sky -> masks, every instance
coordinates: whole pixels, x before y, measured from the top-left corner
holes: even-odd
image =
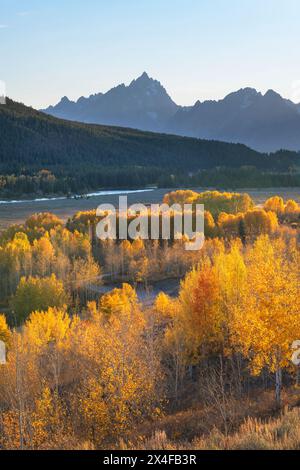
[[[190,105],[206,99],[220,99],[230,92],[249,86],[263,92],[271,88],[293,101],[300,102],[300,25],[300,0],[0,0],[0,80],[5,83],[7,96],[37,108],[42,108],[59,101],[63,95],[73,99],[99,92],[104,92],[121,83],[128,84],[145,71],[162,83],[176,103],[183,105]]]

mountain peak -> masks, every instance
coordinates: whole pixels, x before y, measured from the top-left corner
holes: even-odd
[[[160,83],[155,81],[157,80],[152,79],[146,72],[143,72],[138,78],[133,80],[130,85],[131,86],[133,86],[137,84],[140,85],[147,85],[150,83]]]
[[[150,77],[147,72],[143,72],[140,76],[131,82],[128,86],[122,84],[115,87],[103,94],[99,93],[88,98],[81,97],[76,103],[71,102],[65,97],[58,105],[49,108],[45,111],[54,116],[83,122],[103,124],[159,131],[164,130],[166,122],[174,115],[178,107],[172,100],[160,82]]]
[[[62,97],[60,103],[63,104],[67,104],[71,103],[71,102],[67,96],[63,96],[65,97]]]
[[[255,88],[249,87],[244,87],[246,88],[242,88],[236,93],[251,95],[255,95],[259,94]]]
[[[228,94],[225,98],[217,100],[197,101],[194,106],[182,107],[175,104],[161,83],[150,76],[145,70],[139,77],[132,81],[129,85],[121,84],[104,93],[98,93],[87,98],[82,97],[76,102],[72,101],[65,97],[55,106],[50,107],[44,111],[53,116],[83,122],[118,126],[152,131],[167,132],[193,137],[243,143],[261,151],[274,151],[280,148],[286,148],[292,150],[300,150],[300,106],[283,98],[277,93],[271,89],[264,93],[259,92],[255,88],[245,87]]]
[[[144,71],[140,77],[137,79],[149,80],[150,78],[148,74],[146,74],[148,73]]]
[[[261,94],[254,88],[249,87],[245,87],[238,90],[229,94],[225,97],[225,100],[229,98],[243,98],[248,97],[248,98],[257,96]]]
[[[227,95],[221,102],[226,104],[231,103],[231,105],[239,107],[240,109],[244,109],[248,108],[256,101],[257,97],[261,96],[261,93],[257,92],[257,90],[253,88],[249,87],[245,87],[247,88],[242,88],[235,92],[233,92]]]
[[[271,89],[269,89],[264,96],[267,98],[277,98],[282,99],[281,95],[273,90]]]

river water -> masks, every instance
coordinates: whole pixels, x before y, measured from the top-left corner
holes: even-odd
[[[162,202],[164,194],[170,191],[170,189],[160,189],[144,188],[146,189],[126,190],[101,190],[93,192],[87,195],[89,199],[76,197],[70,198],[64,197],[42,198],[38,198],[30,200],[20,200],[0,201],[0,229],[3,229],[14,223],[22,223],[32,214],[38,212],[51,212],[62,218],[65,221],[77,212],[80,211],[96,209],[101,204],[113,204],[118,208],[119,196],[124,195],[128,196],[128,205],[138,203],[149,204]],[[246,189],[238,190],[238,192],[246,192],[253,198],[256,204],[262,204],[268,198],[274,195],[281,195],[285,200],[294,199],[300,202],[300,188],[270,188],[268,189]],[[204,191],[203,187],[194,189],[200,192]]]

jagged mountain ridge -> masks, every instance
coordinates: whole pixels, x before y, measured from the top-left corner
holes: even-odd
[[[145,72],[137,79],[132,81],[128,87],[122,84],[110,90],[106,94],[101,93],[92,95],[88,98],[81,97],[77,102],[72,102],[65,96],[56,106],[47,108],[45,112],[56,117],[88,123],[92,123],[134,128],[143,130],[160,131],[164,130],[166,123],[176,112],[179,107],[174,103],[160,83],[152,79]]]
[[[168,129],[172,132],[182,135],[212,139],[236,143],[243,143],[257,150],[269,152],[284,148],[290,150],[300,150],[300,106],[295,104],[291,101],[284,99],[271,89],[264,95],[254,89],[246,88],[230,94],[220,101],[206,101],[202,103],[198,102],[192,108],[179,110],[172,118],[168,124]]]
[[[283,98],[277,93],[271,90],[263,94],[252,88],[245,88],[229,94],[225,98],[218,101],[197,101],[194,106],[184,107],[177,105],[171,98],[163,86],[158,81],[150,78],[145,71],[138,79],[132,81],[129,86],[120,85],[110,90],[106,93],[99,93],[86,98],[82,97],[76,102],[72,102],[65,96],[56,106],[52,106],[42,111],[53,116],[74,121],[125,127],[151,131],[162,132],[205,139],[236,143],[242,143],[262,152],[271,152],[281,149],[300,151],[300,104],[296,104]]]

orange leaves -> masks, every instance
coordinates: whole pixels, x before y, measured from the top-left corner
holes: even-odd
[[[285,206],[285,213],[287,214],[291,214],[296,213],[300,214],[300,206],[296,201],[292,200],[288,200]]]
[[[197,363],[200,358],[218,349],[222,343],[220,300],[220,286],[216,271],[207,258],[201,267],[190,272],[182,283],[178,300],[171,301],[169,310],[172,312],[171,323],[166,333],[166,340],[169,348],[178,348],[179,345],[178,340],[181,344],[180,348],[184,357],[181,358],[181,362],[193,363]],[[166,312],[168,303],[166,298],[161,296],[157,300],[157,304],[162,310]]]
[[[221,213],[218,219],[218,224],[221,234],[228,238],[239,237],[244,241],[252,241],[261,234],[272,234],[278,227],[278,220],[276,214],[273,212],[267,212],[261,209],[253,209],[242,214],[235,215],[231,214]]]
[[[195,286],[191,286],[191,296],[190,309],[188,317],[189,327],[198,338],[198,343],[206,349],[211,342],[215,344],[221,340],[221,336],[220,311],[219,307],[220,299],[220,288],[215,269],[212,267],[206,267],[205,270],[199,270],[197,278],[197,282]]]
[[[285,207],[284,202],[282,198],[278,196],[275,196],[270,198],[265,202],[264,207],[265,210],[274,212],[279,215],[284,212]]]
[[[35,229],[41,228],[45,230],[45,231],[49,231],[49,230],[59,226],[62,226],[63,223],[61,219],[60,219],[55,215],[51,213],[48,213],[44,212],[46,213],[41,213],[32,215],[31,217],[26,220],[25,226],[29,229]]]
[[[293,243],[278,239],[271,240],[267,235],[260,235],[254,244],[243,247],[241,243],[233,242],[225,249],[216,251],[209,259],[203,257],[198,268],[191,271],[182,283],[179,298],[172,301],[162,295],[156,301],[157,307],[163,312],[172,311],[166,333],[166,340],[169,351],[176,351],[181,354],[180,362],[185,364],[198,363],[200,359],[219,351],[229,354],[238,350],[249,360],[253,373],[258,374],[266,366],[272,373],[280,367],[291,367],[291,345],[300,335],[300,318],[299,248]]]
[[[288,223],[295,223],[299,222],[300,212],[300,205],[296,201],[292,200],[288,200],[286,204],[282,198],[278,196],[274,196],[266,201],[264,207],[266,211],[272,211],[276,213],[281,222]]]
[[[217,302],[219,293],[218,282],[215,272],[212,267],[206,267],[205,272],[202,270],[198,272],[197,281],[195,286],[187,286],[190,290],[191,302],[190,304],[191,310],[192,321],[194,328],[202,329],[204,331],[210,326],[213,307]]]
[[[1,448],[6,450],[19,449],[20,447],[20,437],[19,420],[19,416],[16,410],[7,410],[1,414],[1,425],[0,442]]]

